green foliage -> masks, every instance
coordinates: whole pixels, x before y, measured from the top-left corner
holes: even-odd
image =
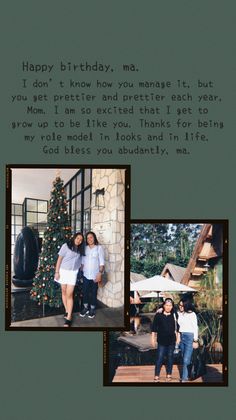
[[[161,272],[167,262],[186,267],[191,256],[193,248],[200,230],[199,225],[189,224],[169,224],[165,223],[147,224],[131,224],[131,270],[135,272],[143,274],[148,277],[158,274]]]
[[[162,259],[162,263],[156,263],[149,260],[148,260],[144,262],[144,276],[147,277],[151,277],[157,275],[163,268],[165,264],[163,260]]]
[[[131,271],[137,273],[143,274],[144,270],[144,263],[146,262],[142,261],[141,261],[137,259],[136,258],[131,256],[130,263]]]
[[[198,318],[199,334],[200,344],[204,344],[210,351],[214,350],[215,343],[219,343],[222,345],[223,341],[222,324],[222,315],[216,311],[212,310],[205,310],[207,311],[202,311],[198,314]]]
[[[148,278],[156,275],[160,273],[163,269],[166,263],[166,259],[163,259],[160,263],[156,262],[154,262],[151,260],[138,260],[133,257],[131,257],[131,271],[135,273],[143,274],[144,276]]]
[[[223,300],[222,289],[222,279],[220,279],[220,283],[218,284],[215,283],[215,273],[214,269],[210,269],[204,276],[201,281],[200,289],[196,295],[195,301],[197,305],[198,309],[208,309],[218,311],[222,311],[222,304]]]
[[[150,301],[152,302],[148,302],[143,306],[142,311],[144,313],[150,313],[155,312],[158,305],[158,299],[154,299],[152,300]]]
[[[63,182],[58,176],[53,183],[53,188],[51,191],[51,196],[48,215],[47,218],[47,228],[44,234],[38,269],[35,275],[31,292],[31,298],[39,304],[37,305],[46,304],[52,307],[60,307],[62,303],[60,286],[54,281],[55,267],[58,256],[58,252],[63,243],[69,240],[71,233],[71,228],[69,224],[69,219],[67,209],[66,194],[63,186]]]
[[[168,243],[167,242],[169,238],[168,229],[168,224],[131,224],[131,241],[132,255],[138,260],[144,258],[148,258],[153,261],[158,262],[165,254],[165,248],[164,243]]]

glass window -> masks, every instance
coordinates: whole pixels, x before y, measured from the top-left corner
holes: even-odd
[[[38,214],[38,223],[45,222],[47,222],[47,214],[39,213]]]
[[[21,226],[15,226],[15,232],[17,236],[20,232],[21,232],[22,228]]]
[[[13,252],[13,248],[17,237],[20,232],[24,226],[29,226],[33,228],[36,234],[43,238],[44,232],[46,230],[47,216],[47,212],[48,200],[43,200],[31,199],[25,198],[24,205],[12,203],[12,236],[11,241],[12,245],[11,252]]]
[[[26,210],[29,211],[33,211],[37,212],[37,200],[29,199],[27,199],[26,202]]]
[[[15,221],[13,222],[17,225],[22,225],[22,216],[15,216]]]
[[[69,181],[65,188],[66,188],[68,194],[67,198],[68,202],[68,209],[70,213],[71,223],[72,232],[79,231],[89,230],[91,222],[90,223],[91,215],[90,209],[91,205],[91,189],[92,169],[80,169],[77,173],[76,178]],[[84,214],[85,210],[88,210],[87,213]]]
[[[72,231],[76,230],[75,229],[75,224],[76,216],[74,213],[71,217],[71,223]]]
[[[87,187],[91,182],[91,169],[85,169],[84,176],[84,187]]]
[[[72,193],[71,191],[72,198],[76,193],[76,179],[75,177],[72,181]]]
[[[31,223],[37,223],[37,213],[35,213],[27,212],[26,217],[26,225],[27,225]]]
[[[76,214],[76,218],[75,231],[81,231],[81,212],[79,212]]]
[[[81,211],[81,194],[79,194],[76,198],[76,209],[77,211]]]
[[[13,214],[20,215],[22,215],[22,205],[18,204],[13,204],[12,208],[13,207],[12,211],[13,209]]]
[[[75,205],[76,199],[72,199],[71,202],[71,213],[74,214],[75,212]]]
[[[47,212],[47,201],[43,201],[39,200],[38,203],[38,212],[48,213]]]
[[[76,192],[78,193],[81,189],[82,185],[81,187],[81,171],[77,176],[77,187]]]
[[[84,194],[84,209],[90,208],[91,203],[91,199],[90,197],[91,193],[90,189],[89,189],[85,191]]]
[[[90,210],[85,210],[84,213],[84,231],[86,232],[90,230]]]
[[[65,186],[65,190],[67,201],[68,199],[70,194],[69,193],[69,186],[68,184],[66,188]]]

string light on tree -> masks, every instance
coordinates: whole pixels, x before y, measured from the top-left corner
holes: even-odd
[[[40,305],[43,303],[53,307],[60,307],[62,303],[61,298],[61,293],[59,285],[54,281],[55,267],[58,255],[58,251],[64,242],[65,243],[71,235],[71,228],[69,224],[69,219],[67,209],[66,193],[63,187],[63,182],[58,175],[53,182],[53,187],[51,190],[50,204],[48,208],[47,223],[47,227],[44,233],[43,241],[43,245],[41,250],[40,263],[33,282],[33,286],[31,292],[31,298],[36,301]]]

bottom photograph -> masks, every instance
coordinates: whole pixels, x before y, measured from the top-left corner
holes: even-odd
[[[227,277],[227,246],[228,226],[226,220],[207,222],[176,222],[168,223],[133,221],[131,225],[130,298],[130,330],[104,332],[104,385],[171,386],[228,386],[227,347],[228,343]]]

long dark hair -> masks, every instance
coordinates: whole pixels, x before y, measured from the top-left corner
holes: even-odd
[[[84,235],[80,232],[78,232],[73,235],[73,236],[67,243],[68,248],[73,251],[79,253],[84,256],[85,255],[84,248]],[[77,236],[81,236],[83,239],[82,243],[78,246],[75,246],[75,240]]]
[[[195,308],[193,303],[189,300],[182,300],[184,311],[185,312],[195,312]]]
[[[94,244],[97,245],[99,244],[97,237],[95,233],[91,231],[90,231],[86,233],[86,243],[88,246],[87,239],[88,235],[92,235],[94,239]]]

